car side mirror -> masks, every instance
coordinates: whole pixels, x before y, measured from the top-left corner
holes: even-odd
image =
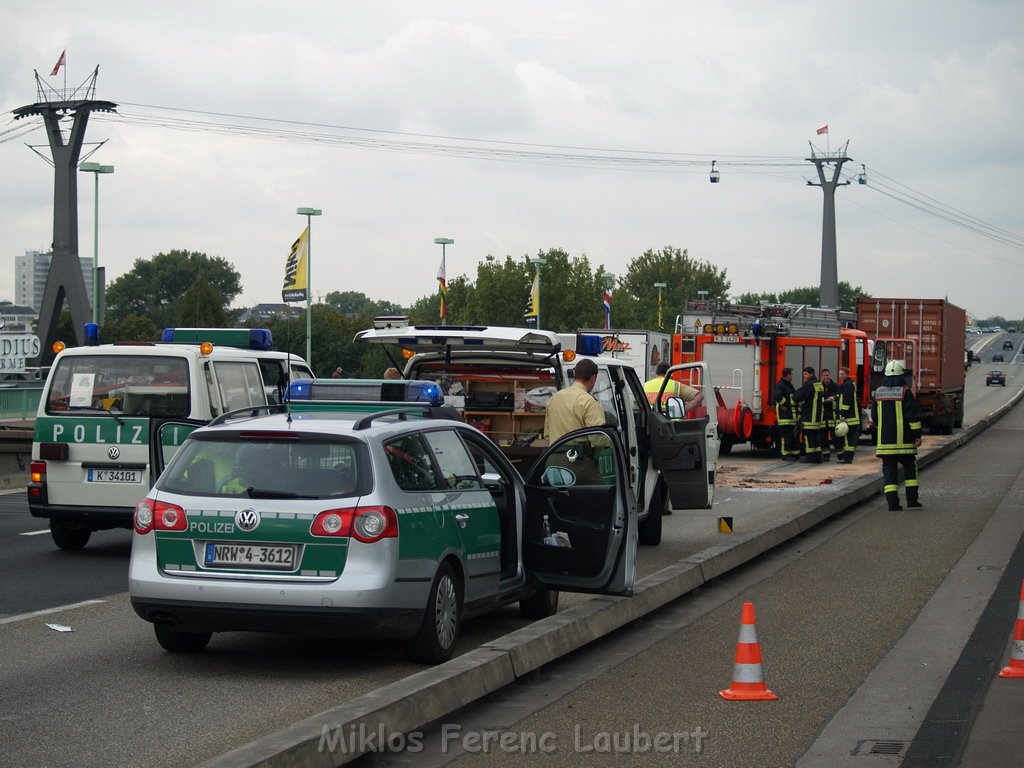
[[[485,473],[481,475],[481,481],[483,485],[488,491],[495,492],[501,492],[503,489],[503,481],[501,476],[496,473]]]
[[[680,420],[685,418],[685,403],[680,397],[670,397],[665,402],[665,407],[666,415],[671,419],[676,419]]]

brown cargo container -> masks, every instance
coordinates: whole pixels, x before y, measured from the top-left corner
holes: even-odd
[[[963,417],[963,396],[965,380],[965,349],[966,311],[942,299],[888,298],[864,298],[857,301],[857,327],[867,333],[869,339],[909,339],[915,341],[913,358],[904,361],[913,374],[913,387],[922,406],[923,418],[934,432],[951,433],[953,426],[961,426]]]

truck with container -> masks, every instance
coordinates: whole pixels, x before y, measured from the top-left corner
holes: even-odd
[[[810,365],[818,374],[827,367],[835,378],[839,366],[846,367],[862,398],[866,397],[867,383],[865,361],[869,356],[867,334],[850,326],[852,319],[836,309],[827,309],[791,304],[740,305],[711,300],[687,301],[684,314],[677,318],[672,341],[672,363],[703,361],[709,364],[715,381],[714,394],[721,440],[721,453],[728,453],[734,445],[748,443],[758,449],[775,449],[779,441],[777,421],[774,406],[774,389],[785,367],[793,368],[797,387],[802,369]]]
[[[872,391],[881,384],[887,361],[897,359],[903,361],[905,368],[904,376],[920,404],[922,424],[933,434],[952,434],[953,430],[962,426],[964,418],[966,311],[944,299],[890,298],[860,297],[857,302],[857,326],[873,340],[870,373]]]
[[[657,366],[661,362],[671,363],[671,334],[646,330],[618,329],[580,329],[578,333],[598,336],[601,341],[601,355],[625,361],[634,369],[641,380],[645,382],[654,377]]]

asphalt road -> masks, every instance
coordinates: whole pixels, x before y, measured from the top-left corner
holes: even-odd
[[[17,507],[24,497],[0,495],[0,617],[0,654],[5,661],[0,676],[0,743],[5,744],[0,765],[190,765],[421,669],[403,660],[400,646],[379,642],[328,641],[309,638],[238,633],[216,637],[205,654],[194,657],[171,656],[158,649],[149,626],[132,613],[124,589],[130,535],[125,531],[100,532],[82,553],[59,553],[45,535],[21,536],[45,527]],[[768,520],[786,507],[829,495],[844,484],[844,472],[876,472],[877,463],[863,455],[851,470],[837,467],[806,468],[799,483],[786,478],[795,468],[762,456],[739,455],[729,458],[734,478],[719,489],[714,514],[732,515],[737,526]],[[709,515],[679,512],[666,520],[663,545],[641,550],[641,576],[720,540]],[[711,663],[691,661],[692,648],[711,644],[710,640],[678,649],[675,664],[709,671],[721,688],[727,684],[739,613],[733,603],[711,627],[732,638]],[[985,388],[983,366],[976,365],[969,376],[968,423],[993,410],[1021,387],[1011,364],[1007,388]],[[523,625],[515,611],[511,609],[467,624],[460,652]],[[765,631],[803,637],[807,617],[778,607],[765,616]],[[809,583],[828,584],[837,581],[833,562],[825,560]],[[971,529],[950,529],[949,547],[969,544]],[[22,615],[87,600],[101,601],[43,616]],[[870,541],[899,539],[899,528],[870,531]],[[800,604],[815,592],[811,585],[793,585]],[[848,688],[866,660],[840,675]],[[889,584],[886,590],[898,604],[902,588]],[[45,626],[48,622],[70,627],[73,632],[59,632]],[[999,482],[986,483],[986,493],[997,493]],[[865,625],[871,641],[878,623]],[[587,598],[564,596],[563,605]],[[675,697],[685,700],[689,694],[681,687]],[[927,587],[918,586],[911,593],[917,598]]]

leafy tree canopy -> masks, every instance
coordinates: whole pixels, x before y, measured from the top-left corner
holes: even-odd
[[[820,306],[820,286],[807,286],[794,288],[778,293],[765,292],[761,293],[745,293],[736,298],[739,304],[756,304],[761,302],[803,304],[816,307]],[[871,297],[860,285],[855,287],[846,281],[839,281],[838,286],[840,309],[846,311],[856,311],[856,304],[858,297]]]

